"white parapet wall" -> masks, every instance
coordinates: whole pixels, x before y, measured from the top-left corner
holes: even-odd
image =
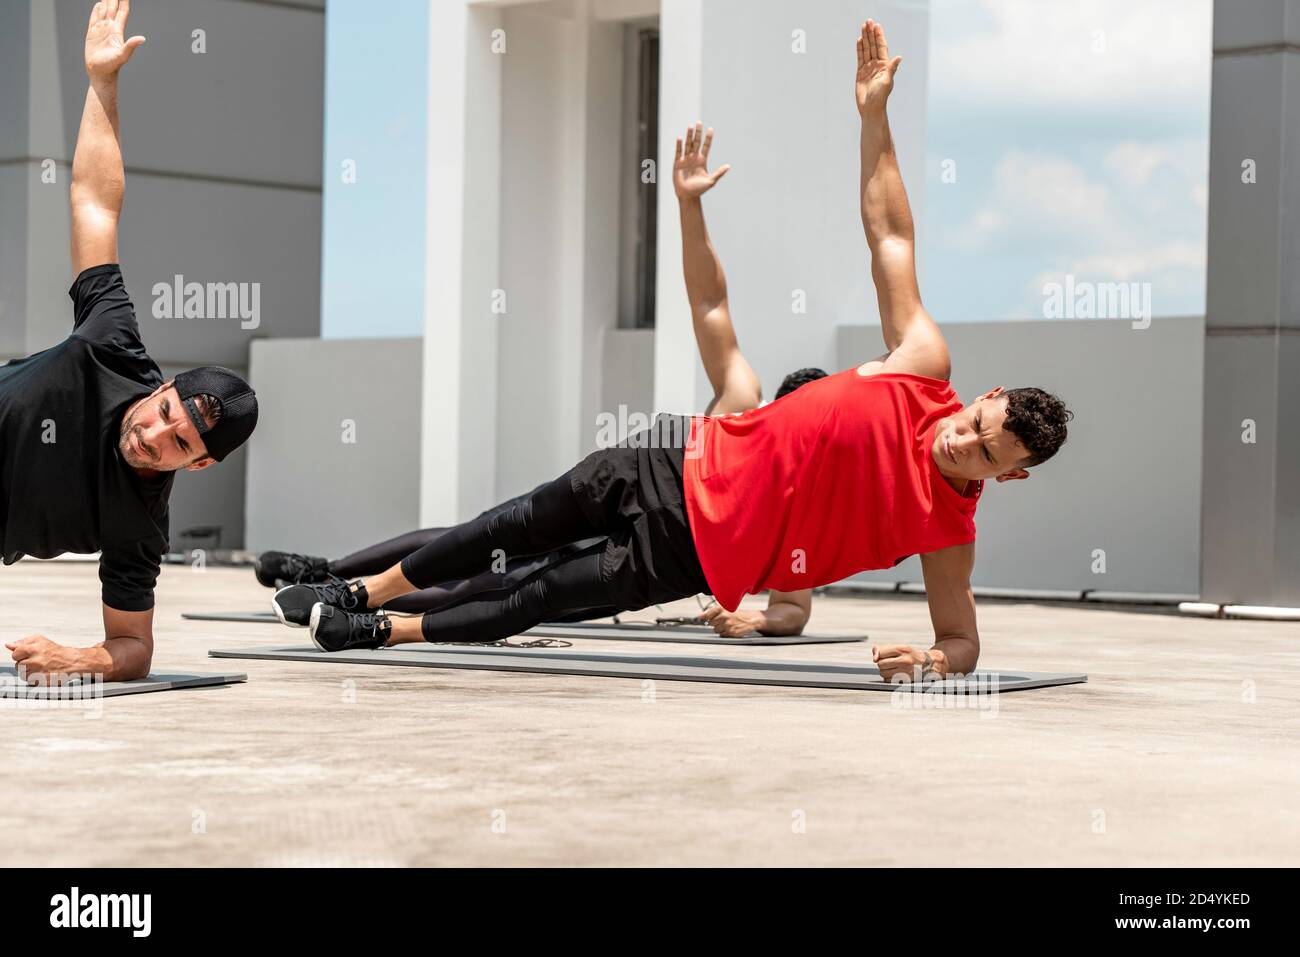
[[[1061,395],[1075,412],[1067,444],[1055,459],[1032,471],[1031,480],[986,486],[977,513],[977,558],[973,584],[992,588],[1135,593],[1180,596],[1199,594],[1200,530],[1200,482],[1204,322],[1201,318],[1157,318],[1145,329],[1126,321],[1062,320],[947,324],[943,328],[953,358],[953,383],[964,402],[993,387],[1038,386]],[[881,352],[880,329],[856,324],[839,329],[839,366],[845,369]],[[868,581],[921,582],[920,560],[911,558],[893,569],[859,576]]]
[[[249,550],[288,549],[333,558],[417,527],[419,511],[421,356],[420,339],[302,340],[254,340],[251,349],[250,379],[260,398],[259,426],[249,442],[245,541]]]

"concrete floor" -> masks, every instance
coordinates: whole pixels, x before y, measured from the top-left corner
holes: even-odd
[[[0,864],[11,865],[1079,865],[1294,865],[1300,857],[1300,624],[1205,620],[1074,606],[984,602],[980,614],[985,668],[1088,672],[1090,683],[1004,695],[994,710],[902,709],[890,694],[658,682],[651,690],[628,680],[208,659],[208,648],[251,646],[307,636],[278,626],[184,622],[181,610],[264,610],[270,597],[247,570],[169,566],[159,584],[155,670],[245,670],[246,685],[106,699],[98,719],[83,712],[2,710],[4,778],[0,786]],[[6,640],[37,632],[71,644],[100,640],[97,572],[94,564],[25,562],[0,570],[0,623]],[[929,643],[929,624],[923,600],[818,597],[811,626],[819,630],[866,629],[875,641]],[[783,648],[697,649],[712,654],[852,661],[868,660],[869,644]],[[645,643],[586,642],[598,650],[650,650]]]

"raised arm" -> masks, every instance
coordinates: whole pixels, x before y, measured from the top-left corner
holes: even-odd
[[[90,82],[77,139],[72,168],[71,197],[72,230],[71,257],[74,277],[93,265],[118,262],[117,231],[124,190],[124,171],[118,136],[117,86],[118,72],[145,39],[139,35],[124,40],[130,0],[102,0],[92,8],[85,41],[85,63]]]
[[[856,99],[861,121],[861,215],[872,260],[872,274],[877,293],[884,341],[888,354],[883,363],[886,370],[909,372],[945,379],[951,374],[947,349],[939,329],[922,305],[916,276],[914,223],[896,156],[886,106],[902,56],[890,58],[882,26],[868,19],[857,41]]]
[[[714,186],[731,167],[725,165],[710,173],[706,166],[714,132],[698,123],[676,141],[674,168],[674,187],[679,200],[682,238],[683,269],[698,350],[714,392],[707,413],[741,412],[757,406],[761,398],[761,386],[758,378],[740,350],[730,316],[725,275],[720,261],[709,239],[702,206],[702,195]]]

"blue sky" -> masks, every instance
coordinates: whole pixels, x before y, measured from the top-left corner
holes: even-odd
[[[1043,284],[1072,275],[1080,282],[1149,282],[1154,315],[1203,315],[1211,23],[1209,0],[931,0],[927,178],[918,238],[923,293],[930,310],[943,322],[1041,317]],[[426,0],[332,0],[327,6],[322,335],[329,337],[418,336],[422,332],[424,179],[427,31]],[[343,161],[356,161],[357,183],[341,183]],[[940,179],[945,160],[955,164],[956,183]]]
[[[929,310],[943,321],[1042,317],[1042,284],[1071,275],[1089,282],[1150,282],[1153,315],[1203,315],[1211,32],[1211,0],[932,0],[926,192],[919,236],[923,290]],[[940,182],[943,160],[955,160],[957,183]]]
[[[322,337],[421,336],[423,290],[427,72],[427,0],[330,0],[326,9],[326,91],[322,269]],[[356,183],[342,183],[343,162],[355,162]]]

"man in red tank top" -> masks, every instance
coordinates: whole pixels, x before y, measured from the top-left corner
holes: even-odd
[[[920,554],[936,641],[929,651],[896,644],[873,651],[883,676],[968,673],[976,667],[979,646],[970,576],[974,561],[974,510],[985,479],[1021,480],[1061,447],[1070,415],[1059,399],[1038,389],[990,390],[963,407],[948,382],[951,369],[948,348],[937,325],[922,306],[916,278],[913,223],[885,111],[901,57],[890,57],[882,26],[868,20],[857,41],[856,99],[861,121],[861,215],[870,250],[886,352],[871,361],[806,386],[777,404],[731,419],[696,419],[683,473],[688,512],[698,558],[718,601],[733,609],[743,594],[763,588],[789,589],[827,584],[864,570],[890,567],[912,554]]]
[[[884,678],[970,673],[978,662],[979,644],[970,578],[974,560],[974,511],[985,480],[1017,481],[1060,449],[1070,414],[1059,399],[1039,389],[991,389],[964,407],[949,384],[950,359],[943,335],[921,304],[915,269],[913,221],[893,148],[885,107],[901,57],[890,58],[882,27],[868,20],[857,42],[856,98],[861,120],[861,210],[872,261],[886,352],[873,361],[805,384],[769,405],[732,415],[665,418],[613,448],[598,449],[568,472],[510,505],[454,527],[387,570],[364,581],[322,586],[309,616],[312,641],[326,651],[418,641],[493,641],[578,609],[597,607],[631,610],[709,590],[727,612],[735,612],[743,595],[767,589],[792,594],[920,554],[936,640],[929,650],[894,644],[872,650]],[[548,565],[507,591],[416,618],[391,618],[373,609],[429,584],[479,573],[497,556],[537,555],[596,535],[604,538]],[[688,257],[685,265],[694,314],[724,288],[715,257]],[[683,207],[684,229],[696,246],[708,243],[702,220]]]

